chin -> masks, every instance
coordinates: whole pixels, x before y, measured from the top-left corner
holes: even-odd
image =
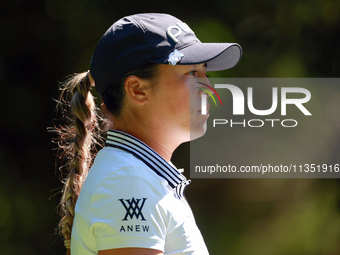
[[[205,122],[204,125],[198,128],[199,127],[192,127],[190,131],[190,141],[192,141],[201,137],[206,133],[207,129],[207,125]]]

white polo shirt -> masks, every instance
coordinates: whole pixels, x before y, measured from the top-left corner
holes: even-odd
[[[186,255],[191,254],[202,255],[209,254],[201,234],[196,224],[191,210],[183,194],[185,188],[190,182],[181,173],[147,145],[134,137],[124,133],[110,130],[107,137],[106,145],[98,154],[82,188],[76,206],[71,241],[71,255],[77,255],[98,254],[98,250],[130,247],[149,248],[162,251],[166,254],[181,254]]]

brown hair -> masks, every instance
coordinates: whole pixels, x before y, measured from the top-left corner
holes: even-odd
[[[75,212],[75,206],[79,193],[98,150],[103,144],[102,134],[107,131],[109,121],[102,117],[102,112],[96,107],[95,100],[91,92],[91,84],[89,71],[72,75],[63,82],[60,87],[61,91],[57,107],[61,111],[63,119],[67,123],[60,126],[54,126],[53,130],[58,135],[57,139],[58,148],[57,159],[60,166],[61,175],[64,186],[60,203],[60,209],[61,219],[59,223],[59,233],[63,235],[67,251],[67,255],[70,255],[70,246],[71,234]],[[124,85],[125,79],[132,74],[144,79],[153,79],[156,75],[158,64],[147,64],[131,72],[110,85],[103,94],[102,98],[104,106],[112,115],[117,116],[121,114],[124,103],[125,94]]]

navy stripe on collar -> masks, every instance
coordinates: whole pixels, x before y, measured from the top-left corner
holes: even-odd
[[[185,176],[183,175],[156,152],[146,144],[134,137],[128,134],[124,133],[120,131],[112,130],[108,130],[107,135],[106,146],[111,147],[117,148],[123,150],[132,154],[137,158],[144,162],[147,166],[160,176],[165,179],[172,188],[176,188],[176,192],[179,197],[183,197],[184,187],[190,183],[190,180],[187,181]]]

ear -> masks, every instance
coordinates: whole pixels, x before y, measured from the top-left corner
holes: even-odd
[[[131,100],[138,104],[143,105],[148,102],[148,95],[147,90],[149,87],[149,83],[146,81],[136,76],[133,75],[126,78],[124,85],[127,95]]]

